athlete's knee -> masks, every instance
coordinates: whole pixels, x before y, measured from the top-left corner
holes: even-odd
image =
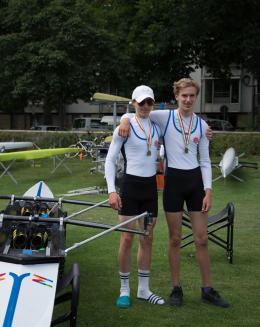
[[[146,246],[150,247],[152,245],[153,239],[153,235],[151,232],[149,235],[145,236],[141,236],[140,239],[140,245],[143,247],[148,247]]]
[[[194,242],[196,247],[207,247],[208,245],[208,236],[207,234],[204,234],[200,235],[194,236]]]
[[[181,241],[182,239],[180,234],[176,234],[171,236],[170,235],[169,243],[170,247],[180,247],[181,243]]]
[[[128,233],[122,233],[121,236],[121,242],[120,240],[121,246],[127,247],[131,247],[133,243],[133,239],[134,239],[133,235],[132,235]]]

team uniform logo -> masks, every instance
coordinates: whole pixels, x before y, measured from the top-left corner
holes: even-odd
[[[197,144],[199,143],[200,139],[198,137],[194,137],[193,140],[194,143]]]

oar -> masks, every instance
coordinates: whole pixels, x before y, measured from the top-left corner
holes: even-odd
[[[31,197],[23,196],[5,195],[0,195],[0,199],[4,199],[23,200],[33,201],[48,202],[52,202],[57,203],[55,202],[72,204],[83,205],[92,206],[96,204],[97,203],[92,202],[77,200],[72,200],[60,198],[60,199],[51,198],[39,197]],[[104,204],[99,206],[103,207],[107,207],[110,208],[110,205],[109,205]]]
[[[45,218],[29,216],[20,216],[12,215],[0,214],[0,227],[3,220],[11,220],[11,221],[15,220],[18,222],[22,222],[33,221],[43,223],[56,223],[60,224],[62,222],[62,218]],[[64,223],[77,226],[88,227],[94,228],[105,229],[107,230],[114,226],[113,225],[103,224],[95,222],[76,220],[68,220]],[[125,232],[143,235],[147,235],[147,231],[145,230],[141,230],[125,228],[124,228],[119,227],[114,230],[116,231]]]
[[[92,206],[81,210],[68,216],[64,219],[65,222],[69,219],[73,217],[77,216],[85,212],[95,208],[104,204],[108,202],[108,199],[105,200],[95,204]]]
[[[68,220],[67,219],[66,224],[69,224],[79,226],[95,228],[102,229],[109,229],[114,226],[106,224],[103,224],[94,222],[78,220]],[[147,231],[143,230],[131,229],[119,227],[120,228],[116,228],[115,231],[125,232],[142,235],[147,235]]]
[[[123,222],[122,222],[117,225],[112,227],[107,230],[97,234],[87,239],[86,239],[79,243],[76,243],[72,246],[66,249],[65,252],[66,254],[72,250],[77,248],[96,239],[109,233],[117,229],[118,228],[123,226],[131,222],[141,218],[149,216],[149,214],[148,212],[144,212],[144,213],[134,217],[132,217]]]

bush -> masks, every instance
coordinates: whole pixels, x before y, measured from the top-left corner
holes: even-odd
[[[38,147],[43,148],[66,147],[72,144],[74,144],[80,139],[91,140],[95,140],[97,144],[105,137],[111,134],[111,132],[79,132],[69,132],[63,131],[65,132],[55,131],[24,131],[4,130],[0,132],[0,142],[17,142],[24,141],[31,142],[35,143]]]
[[[260,154],[260,133],[251,132],[215,132],[213,138],[213,139],[210,143],[210,149],[211,155],[218,155],[225,152],[229,147],[233,147],[237,154],[245,152],[247,154],[251,155]]]
[[[49,132],[35,131],[0,131],[0,142],[15,141],[31,141],[41,148],[60,147],[66,147],[77,142],[79,138],[89,140],[94,140],[98,143],[107,136],[112,134],[109,132],[71,132],[67,131],[61,132],[55,132],[47,131]],[[210,143],[210,151],[213,156],[226,152],[224,151],[231,146],[235,148],[237,154],[244,152],[251,155],[260,154],[260,133],[254,132],[214,132],[213,140]]]

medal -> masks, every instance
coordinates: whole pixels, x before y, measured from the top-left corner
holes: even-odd
[[[149,156],[151,156],[151,151],[152,135],[152,125],[149,117],[148,120],[149,128],[149,132],[148,136],[147,134],[141,123],[138,118],[136,114],[135,117],[135,118],[141,130],[142,130],[146,137],[147,147],[147,151],[146,155]]]
[[[189,124],[188,130],[186,133],[185,130],[183,120],[179,111],[178,109],[177,111],[178,117],[181,129],[181,132],[183,137],[184,145],[185,145],[184,152],[186,154],[188,154],[189,150],[188,146],[189,144],[191,132],[192,127],[193,123],[193,113],[191,116]]]

